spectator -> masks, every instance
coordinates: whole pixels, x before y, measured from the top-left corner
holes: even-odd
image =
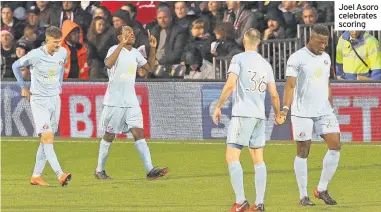
[[[246,3],[242,3],[239,1],[227,1],[227,6],[229,11],[225,14],[224,18],[224,22],[228,22],[232,24],[234,28],[236,36],[236,42],[241,46],[243,45],[242,42],[244,35],[244,34],[248,29],[253,28],[258,28],[259,25],[258,20],[255,20],[252,11],[246,8]]]
[[[28,12],[27,24],[28,24],[31,26],[35,27],[35,28],[37,35],[37,40],[42,42],[38,43],[41,44],[45,39],[45,33],[46,27],[45,25],[44,27],[40,21],[40,10],[39,8],[35,6],[31,6],[28,10],[27,12]],[[36,46],[37,47],[40,45]]]
[[[209,1],[207,5],[208,11],[207,13],[203,14],[203,18],[208,21],[209,25],[209,28],[208,32],[213,32],[217,24],[221,23],[223,21],[224,11],[222,5],[222,3],[218,1]]]
[[[154,21],[147,24],[146,24],[145,28],[149,31],[152,31],[152,29],[158,26],[157,19],[154,20]],[[168,8],[170,11],[170,6],[169,2],[159,2],[156,7],[156,11],[160,10],[159,9],[159,8],[164,7]]]
[[[14,38],[13,34],[9,31],[6,29],[1,28],[1,50],[2,64],[1,77],[4,78],[14,78],[14,75],[12,69],[12,65],[17,59],[16,52],[13,44]]]
[[[91,14],[88,13],[84,11],[79,7],[78,2],[66,1],[62,1],[62,10],[60,13],[60,18],[59,25],[62,29],[63,23],[66,20],[70,20],[76,23],[82,29],[84,33],[87,33],[87,30],[90,25],[92,18]]]
[[[59,26],[59,22],[60,20],[59,15],[59,11],[52,7],[51,3],[50,3],[47,1],[37,1],[36,4],[40,11],[40,19],[39,17],[42,26],[48,27],[49,26]]]
[[[30,42],[26,40],[21,39],[17,42],[16,47],[16,54],[18,60],[20,58],[27,54],[31,49],[32,51],[33,44]],[[27,67],[22,67],[24,68],[21,68],[23,78],[25,79],[23,80],[29,80],[30,77],[29,70]]]
[[[140,29],[144,31],[145,30],[143,26],[140,22],[136,20],[137,12],[137,7],[135,6],[131,3],[128,3],[124,5],[121,8],[121,9],[126,11],[129,12],[130,18],[134,23],[135,26]]]
[[[268,28],[265,30],[263,40],[278,39],[282,39],[286,38],[285,27],[285,23],[283,15],[281,11],[277,9],[270,9],[267,14],[266,16]]]
[[[301,19],[302,10],[299,6],[297,2],[298,1],[282,1],[282,4],[279,5],[279,10],[281,10],[282,11],[285,22],[286,37],[289,38],[295,38],[297,34],[297,25],[298,23],[302,23],[302,17]]]
[[[63,35],[61,45],[66,49],[68,54],[67,59],[67,63],[65,64],[64,79],[73,78],[88,79],[89,75],[88,58],[88,48],[84,44],[83,32],[79,25],[74,22],[70,20],[65,20],[62,25],[62,31]]]
[[[304,8],[302,14],[302,20],[304,24],[315,24],[317,22],[318,16],[317,10],[314,7],[308,6]]]
[[[317,2],[317,6],[318,16],[319,18],[317,22],[319,23],[323,23],[334,22],[334,2],[332,1],[319,1]]]
[[[214,56],[231,58],[235,55],[240,53],[243,51],[237,43],[234,38],[235,38],[235,34],[233,25],[230,23],[225,22],[218,25],[217,25],[215,31],[214,29],[215,36],[216,34],[217,41],[212,44],[211,47],[212,48],[211,52]]]
[[[111,26],[113,25],[112,16],[111,12],[109,11],[107,7],[103,6],[99,6],[101,7],[96,8],[94,12],[94,16],[92,17],[103,17],[106,21],[107,24]]]
[[[197,19],[197,16],[195,15],[188,15],[189,9],[187,3],[184,1],[179,1],[175,3],[175,12],[176,16],[174,22],[176,24],[188,30],[189,30],[193,21]]]
[[[105,69],[104,60],[106,57],[107,53],[111,46],[117,44],[114,34],[113,28],[108,25],[103,17],[97,16],[93,20],[90,26],[89,30],[87,34],[87,38],[89,45],[92,49],[93,55],[92,53],[92,58],[89,58],[90,70],[90,79],[103,78],[107,78],[107,72]]]
[[[172,16],[171,12],[168,7],[159,7],[157,11],[157,19],[158,25],[153,28],[151,32],[156,38],[158,42],[157,50],[156,55],[157,62],[161,65],[171,65],[180,63],[182,53],[185,46],[188,38],[188,34],[186,30],[182,27],[172,22]]]
[[[37,31],[37,28],[33,26],[29,25],[27,25],[24,29],[24,33],[22,37],[18,40],[25,40],[31,43],[32,44],[32,48],[36,48],[40,46],[44,42],[45,38],[45,36],[43,35],[39,35]]]
[[[336,73],[339,79],[360,80],[381,80],[381,51],[379,47],[379,41],[374,37],[367,32],[361,31],[346,31],[340,36],[336,50]]]
[[[182,63],[185,59],[184,58],[187,52],[191,51],[193,49],[198,49],[200,53],[202,58],[208,60],[206,61],[212,62],[212,56],[210,52],[211,50],[211,44],[214,39],[207,31],[209,27],[206,21],[202,19],[196,19],[192,24],[191,36],[184,50],[183,54]]]
[[[123,10],[119,9],[113,15],[113,19],[114,29],[116,29],[123,26],[130,26],[133,30],[136,39],[134,44],[133,45],[134,48],[139,49],[143,46],[145,47],[146,54],[149,55],[150,46],[149,41],[148,35],[144,28],[140,28],[136,23],[138,22],[131,20],[131,19],[128,11]]]
[[[194,48],[190,51],[186,52],[184,55],[184,63],[186,68],[185,70],[184,79],[215,79],[215,74],[213,71],[213,67],[211,63],[203,59],[202,54],[199,49]]]
[[[19,21],[15,18],[13,16],[13,11],[11,7],[7,5],[3,5],[1,9],[1,26],[2,28],[6,27],[13,35],[16,40],[20,38],[22,36],[22,32],[23,28],[21,26],[20,28]]]

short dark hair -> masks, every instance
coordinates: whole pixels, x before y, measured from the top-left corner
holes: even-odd
[[[312,32],[318,35],[328,36],[330,35],[330,31],[329,31],[328,27],[321,24],[317,24],[312,28]]]
[[[54,37],[52,38],[58,39],[62,37],[62,32],[58,27],[54,26],[51,26],[47,28],[45,33],[48,38],[48,36],[50,37]]]

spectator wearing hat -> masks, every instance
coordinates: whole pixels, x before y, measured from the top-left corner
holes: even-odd
[[[89,79],[89,72],[88,59],[91,52],[85,45],[84,38],[84,34],[80,26],[71,20],[67,20],[63,22],[62,31],[63,34],[62,39],[61,46],[65,48],[67,52],[67,62],[64,67],[64,79],[71,78]]]
[[[27,40],[21,39],[16,43],[16,53],[17,59],[18,59],[24,56],[33,48],[33,44]],[[21,68],[22,75],[25,81],[30,79],[30,75],[29,70],[27,67],[22,67],[24,68]]]
[[[12,65],[17,59],[16,52],[13,41],[14,41],[14,37],[12,33],[5,28],[1,28],[1,55],[2,59],[1,74],[1,78],[14,78],[13,70],[12,69]]]
[[[157,21],[158,25],[154,27],[151,31],[152,35],[156,37],[158,44],[156,50],[156,58],[158,64],[167,66],[175,64],[179,64],[181,59],[182,53],[187,42],[188,38],[188,33],[186,29],[172,22],[172,13],[168,7],[159,7],[157,10]]]
[[[270,9],[267,13],[266,17],[267,21],[267,25],[268,27],[264,32],[263,40],[278,39],[283,39],[287,37],[286,35],[285,28],[285,23],[284,18],[281,11],[277,9]]]

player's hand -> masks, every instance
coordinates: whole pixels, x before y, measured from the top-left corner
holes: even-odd
[[[130,41],[133,41],[133,34],[132,33],[130,34],[126,37],[123,37],[122,41],[120,42],[125,45],[126,45],[132,42]]]
[[[281,115],[279,116],[275,116],[275,124],[277,125],[281,125],[285,122],[286,118],[286,116]]]
[[[213,120],[214,124],[218,125],[220,121],[221,115],[221,108],[216,108],[213,115]]]
[[[21,92],[21,96],[25,97],[27,101],[30,101],[30,95],[29,88],[23,87],[25,88],[22,88]]]
[[[150,31],[148,29],[148,34],[150,43],[150,47],[152,48],[156,48],[157,46],[157,40],[155,36],[151,35]]]

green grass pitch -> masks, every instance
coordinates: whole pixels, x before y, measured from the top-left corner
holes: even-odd
[[[35,161],[35,155],[39,140],[30,138],[11,138],[3,137],[1,144],[1,203],[3,212],[12,211],[24,212],[29,211],[43,212],[74,211],[82,212],[86,211],[97,212],[95,211],[162,212],[219,212],[228,211],[234,202],[234,194],[230,184],[227,167],[225,163],[225,146],[222,141],[206,141],[214,144],[202,144],[203,141],[177,142],[163,142],[153,141],[149,144],[154,165],[167,165],[170,169],[169,175],[159,180],[153,181],[146,181],[144,168],[132,142],[118,142],[112,145],[106,167],[106,171],[115,180],[107,181],[96,180],[93,175],[97,163],[98,149],[98,140],[82,139],[56,139],[55,149],[64,172],[70,172],[74,175],[68,187],[60,187],[58,181],[47,162],[43,176],[50,185],[49,187],[30,186],[29,181]],[[329,186],[330,193],[339,203],[335,206],[327,206],[322,201],[311,198],[317,203],[316,207],[303,208],[298,205],[298,191],[293,169],[293,162],[296,150],[294,143],[268,142],[264,152],[268,173],[267,187],[265,199],[266,211],[298,212],[321,211],[357,211],[372,212],[381,211],[381,145],[374,144],[343,144],[339,168]],[[321,143],[314,143],[308,161],[309,171],[308,188],[310,195],[317,184],[321,173],[321,162],[327,147]],[[244,173],[245,193],[250,203],[254,203],[255,193],[253,182],[254,170],[248,153],[245,148],[241,156]]]

